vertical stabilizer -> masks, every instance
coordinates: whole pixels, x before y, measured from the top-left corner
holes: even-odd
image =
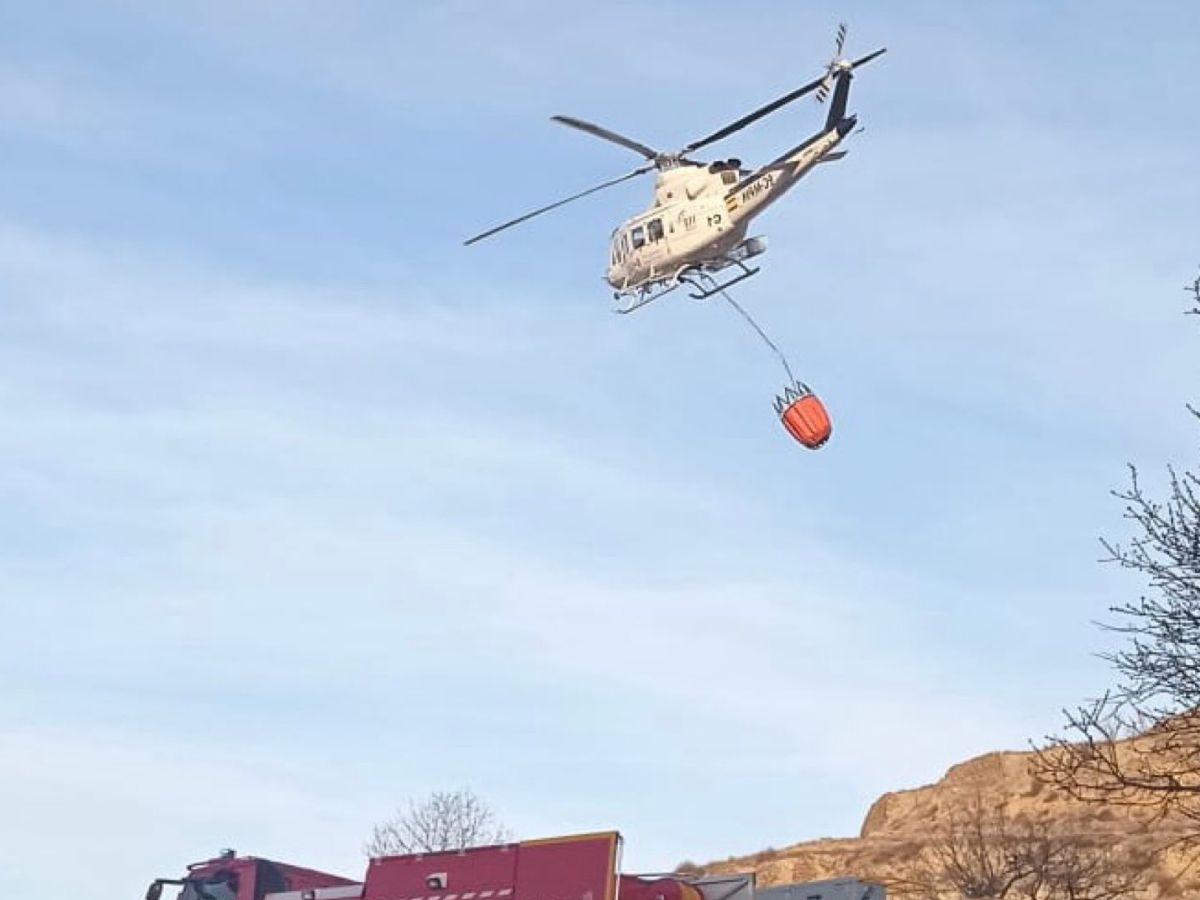
[[[850,83],[853,77],[851,69],[847,67],[839,70],[836,76],[836,81],[825,125],[826,131],[837,127],[840,122],[846,117],[846,113]]]

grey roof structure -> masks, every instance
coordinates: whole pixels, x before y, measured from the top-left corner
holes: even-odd
[[[819,881],[782,885],[755,889],[755,900],[886,900],[886,891],[883,886],[847,877]]]

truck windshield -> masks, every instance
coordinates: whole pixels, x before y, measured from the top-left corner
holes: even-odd
[[[178,900],[237,900],[236,883],[228,878],[220,877],[211,880],[197,881],[187,881],[178,895]]]

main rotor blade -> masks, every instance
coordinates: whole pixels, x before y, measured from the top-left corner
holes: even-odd
[[[610,130],[574,117],[556,115],[551,117],[553,121],[585,132],[625,147],[638,153],[649,160],[653,160],[659,155],[657,151],[639,142],[623,136]]]
[[[880,49],[869,54],[851,63],[851,68],[855,69],[869,62],[887,52],[887,48],[880,48]]]
[[[653,170],[654,164],[640,166],[631,172],[525,214],[488,230],[465,241],[463,245],[470,245],[504,230],[591,194]]]
[[[827,80],[828,72],[805,85],[757,109],[719,130],[684,147],[679,154],[686,154],[723,139],[771,113],[817,89]],[[870,61],[887,51],[885,47],[849,64],[852,70]]]
[[[679,153],[686,154],[723,139],[771,113],[817,89],[824,80],[824,75],[811,82],[759,108],[728,125],[708,135],[685,146]]]

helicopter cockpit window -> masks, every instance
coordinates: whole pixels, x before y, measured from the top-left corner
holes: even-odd
[[[637,226],[632,231],[632,243],[634,248],[641,248],[646,242],[644,226]]]
[[[662,239],[664,235],[664,231],[661,219],[654,219],[648,223],[647,228],[648,239],[651,241],[657,241]]]

